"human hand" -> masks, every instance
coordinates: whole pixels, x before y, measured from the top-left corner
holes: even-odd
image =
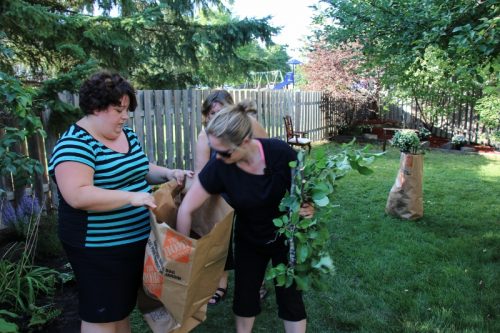
[[[186,177],[191,178],[194,176],[194,172],[190,170],[184,170],[176,169],[174,170],[173,171],[173,178],[177,179],[176,180],[178,185],[184,186]]]
[[[313,218],[315,211],[315,210],[314,206],[310,203],[306,203],[308,202],[302,204],[300,210],[299,209],[299,214],[301,217],[308,218]]]
[[[152,209],[157,208],[154,197],[149,193],[145,192],[131,192],[132,197],[131,195],[130,205],[137,207],[141,206],[145,206]]]

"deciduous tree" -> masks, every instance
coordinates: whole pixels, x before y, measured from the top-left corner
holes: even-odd
[[[484,88],[492,83],[498,88],[498,80],[492,80],[492,75],[496,76],[493,69],[498,66],[500,49],[499,24],[500,5],[494,0],[475,1],[471,0],[457,0],[453,1],[437,0],[422,1],[416,0],[323,0],[321,10],[317,10],[315,21],[322,28],[317,30],[317,35],[334,45],[355,42],[362,46],[362,58],[367,67],[381,70],[381,81],[385,88],[402,96],[411,97],[428,117],[428,122],[432,124],[438,114],[446,114],[458,106],[465,103],[472,105],[479,99]]]
[[[301,70],[307,81],[302,88],[307,89],[325,91],[329,92],[332,97],[363,99],[369,98],[376,95],[377,87],[376,79],[367,73],[364,73],[360,59],[361,54],[358,46],[354,44],[332,47],[323,42],[315,44],[308,54],[309,61],[305,64],[301,66]]]

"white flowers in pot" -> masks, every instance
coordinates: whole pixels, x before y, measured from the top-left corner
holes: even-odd
[[[464,135],[458,135],[458,134],[453,136],[451,142],[453,145],[454,146],[458,148],[462,147],[466,142],[467,141]]]
[[[420,148],[420,140],[417,134],[414,130],[403,129],[396,132],[393,137],[391,141],[392,146],[399,148],[401,152],[405,153],[414,154],[421,154],[422,152]]]

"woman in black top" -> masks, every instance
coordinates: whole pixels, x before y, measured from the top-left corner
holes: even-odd
[[[191,223],[191,214],[213,194],[226,193],[237,215],[234,234],[235,258],[235,287],[233,309],[236,316],[236,327],[238,333],[251,332],[256,315],[260,313],[259,290],[269,259],[275,265],[287,262],[288,248],[283,237],[277,237],[273,219],[283,214],[279,209],[279,204],[291,184],[291,169],[288,162],[296,160],[296,153],[285,142],[275,139],[253,139],[251,121],[245,110],[246,105],[242,103],[235,106],[226,107],[213,118],[206,128],[208,143],[211,149],[217,153],[217,158],[210,160],[200,173],[184,199],[179,209],[177,224],[178,230],[184,234],[189,234]],[[280,318],[284,320],[286,332],[305,332],[306,324],[306,315],[301,293],[294,284],[289,288],[275,287]],[[300,212],[302,216],[311,217],[314,211],[311,205],[305,205]]]
[[[211,119],[220,111],[225,107],[230,105],[234,105],[233,97],[225,90],[213,90],[203,102],[201,111],[202,115],[202,119],[203,126],[206,126]],[[214,158],[216,154],[210,148],[208,144],[206,131],[202,130],[199,134],[195,149],[196,151],[194,163],[195,167],[195,172],[198,174],[211,158]],[[225,298],[228,285],[228,271],[234,269],[233,256],[233,248],[231,240],[228,250],[228,256],[226,261],[225,270],[220,279],[218,287],[212,298],[210,299],[208,304],[215,305]],[[255,118],[251,116],[253,136],[259,138],[267,138],[268,134]],[[263,280],[259,293],[262,300],[268,293]],[[247,112],[256,114],[256,108],[249,104]]]

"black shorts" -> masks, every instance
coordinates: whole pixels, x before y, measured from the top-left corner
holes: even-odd
[[[228,246],[228,252],[225,264],[224,271],[234,270],[234,251],[233,240],[234,224],[236,219],[236,215],[234,213],[232,222],[231,233],[230,238]]]
[[[275,266],[281,263],[287,263],[288,250],[288,246],[284,244],[284,240],[280,238],[269,244],[258,245],[250,242],[236,235],[234,244],[235,276],[235,286],[233,304],[233,311],[237,316],[246,317],[253,317],[257,315],[261,312],[261,305],[259,292],[269,261]],[[296,289],[296,284],[294,283],[288,288],[275,286],[276,300],[278,307],[278,315],[281,319],[289,321],[300,321],[306,318],[306,312],[302,297],[302,292]]]
[[[146,244],[147,240],[139,242],[120,246],[101,248],[86,248],[74,247],[63,243],[64,248],[75,275],[78,288],[79,300],[79,313],[82,320],[92,323],[105,323],[119,321],[129,316],[136,304],[138,290],[142,283],[143,264]]]

